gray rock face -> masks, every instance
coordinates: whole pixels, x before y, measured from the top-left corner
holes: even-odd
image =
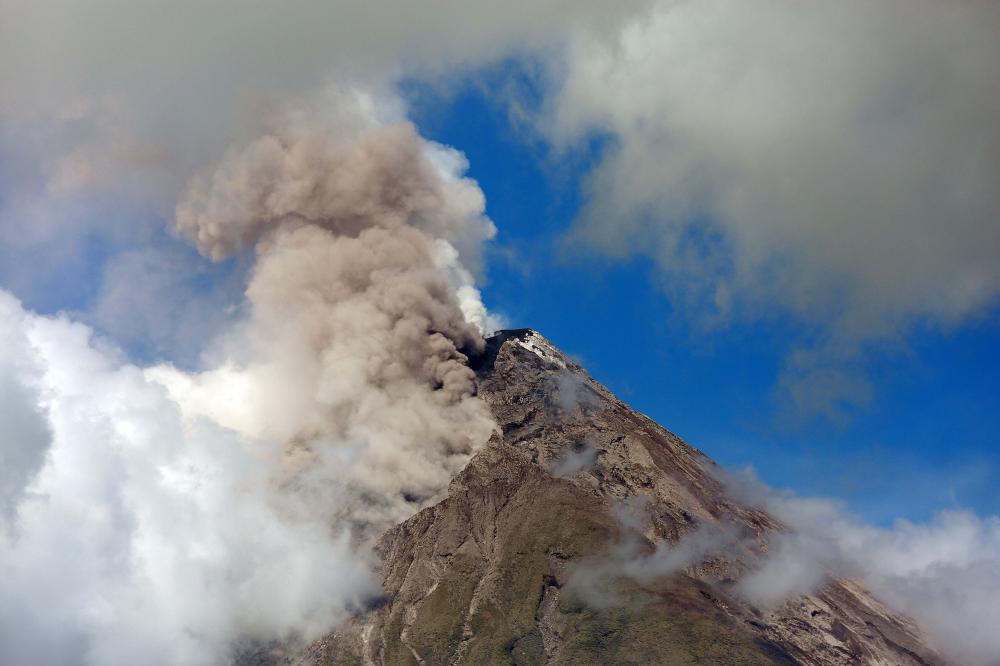
[[[706,456],[622,402],[536,332],[504,331],[489,340],[486,353],[474,360],[480,397],[490,405],[501,430],[450,485],[447,497],[387,532],[379,543],[386,597],[377,607],[299,653],[274,658],[285,663],[430,664],[717,664],[914,665],[943,663],[921,641],[914,624],[884,607],[853,580],[832,580],[818,593],[793,599],[772,610],[755,609],[728,591],[745,566],[739,556],[708,552],[671,570],[629,575],[629,557],[641,561],[659,543],[670,544],[706,526],[724,525],[741,533],[741,542],[765,551],[768,534],[782,526],[764,512],[728,499]]]

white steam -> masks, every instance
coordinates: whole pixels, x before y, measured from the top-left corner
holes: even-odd
[[[570,447],[557,459],[553,463],[550,471],[553,476],[559,478],[570,478],[582,472],[591,470],[595,465],[600,452],[592,442],[586,439]]]
[[[605,608],[626,603],[615,584],[618,578],[626,578],[642,584],[697,566],[721,553],[732,554],[736,547],[743,551],[740,532],[731,525],[718,523],[704,524],[688,532],[676,542],[661,540],[651,545],[645,535],[650,519],[648,502],[641,496],[613,505],[611,512],[620,533],[607,554],[577,564],[570,569],[569,583],[582,600],[595,608]]]
[[[256,258],[246,291],[246,315],[206,349],[213,361],[193,375],[164,364],[144,369],[129,365],[81,324],[34,315],[0,291],[0,329],[10,343],[0,355],[0,405],[4,410],[0,566],[6,574],[0,593],[0,663],[223,664],[240,642],[315,637],[378,591],[369,553],[372,538],[438,496],[495,427],[486,407],[474,395],[474,377],[462,352],[483,345],[476,319],[487,317],[464,261],[474,266],[482,242],[493,234],[478,186],[464,177],[461,155],[422,140],[406,122],[384,125],[372,119],[329,132],[292,115],[281,129],[226,157],[215,170],[193,180],[177,211],[177,228],[215,259],[253,245]]]

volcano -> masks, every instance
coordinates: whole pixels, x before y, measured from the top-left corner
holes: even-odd
[[[671,547],[708,526],[725,526],[753,550],[766,553],[769,536],[786,529],[774,516],[730,497],[717,466],[700,451],[618,399],[575,362],[532,329],[501,331],[487,339],[486,351],[471,359],[480,398],[490,406],[500,429],[451,483],[446,497],[386,532],[376,546],[382,563],[384,597],[335,631],[302,649],[276,648],[256,653],[252,662],[297,664],[693,664],[923,665],[944,663],[924,642],[912,621],[881,604],[857,581],[831,576],[818,590],[763,609],[753,606],[733,589],[748,565],[739,553],[705,551],[668,574],[630,575],[621,557],[642,558]]]

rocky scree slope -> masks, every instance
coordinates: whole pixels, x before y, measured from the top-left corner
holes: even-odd
[[[272,652],[273,661],[298,664],[772,664],[913,666],[944,663],[922,643],[914,624],[880,604],[855,581],[833,579],[820,591],[767,610],[755,608],[728,591],[744,566],[738,556],[709,556],[667,576],[618,577],[615,558],[641,558],[662,541],[673,542],[704,525],[728,525],[765,551],[768,534],[782,526],[764,512],[728,499],[706,456],[616,398],[539,334],[526,329],[500,332],[488,340],[486,353],[470,362],[477,372],[479,396],[490,405],[501,430],[452,482],[446,498],[390,530],[379,542],[385,597],[378,606],[298,653]]]

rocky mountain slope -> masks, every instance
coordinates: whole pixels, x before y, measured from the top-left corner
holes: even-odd
[[[380,605],[297,654],[273,654],[279,662],[303,664],[717,664],[914,665],[943,663],[920,639],[913,624],[881,605],[854,581],[833,579],[820,591],[766,610],[753,607],[730,592],[744,565],[740,557],[706,553],[669,569],[649,570],[656,543],[674,544],[705,526],[725,525],[760,550],[767,549],[767,534],[782,527],[763,511],[731,501],[712,473],[713,463],[682,440],[621,402],[535,331],[501,331],[489,340],[486,353],[474,360],[480,396],[490,405],[501,430],[451,484],[446,498],[390,530],[379,542],[386,596]]]

